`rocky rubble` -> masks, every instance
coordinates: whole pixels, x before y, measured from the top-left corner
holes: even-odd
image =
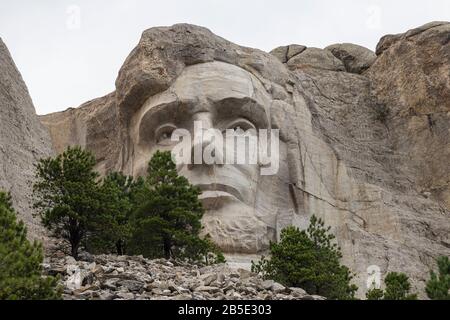
[[[94,256],[85,254],[79,262],[70,257],[48,259],[43,265],[46,275],[60,276],[60,281],[64,291],[63,298],[69,300],[200,300],[241,300],[245,299],[254,300],[324,300],[323,297],[307,294],[302,288],[288,288],[272,280],[264,280],[261,276],[244,269],[234,269],[225,264],[209,266],[198,266],[183,262],[171,261],[162,259],[154,260],[145,259],[141,256],[122,256],[104,255]]]

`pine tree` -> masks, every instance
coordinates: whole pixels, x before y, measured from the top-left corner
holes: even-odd
[[[54,158],[43,159],[36,165],[36,182],[34,186],[35,201],[34,205],[42,219],[43,225],[55,236],[63,239],[71,246],[71,256],[77,259],[80,245],[85,238],[89,229],[89,225],[99,213],[102,204],[97,180],[98,174],[93,170],[96,163],[95,158],[90,152],[83,150],[79,147],[69,147],[64,153]]]
[[[0,191],[0,300],[41,300],[60,299],[60,293],[57,287],[57,279],[50,277],[42,277],[42,271],[43,253],[41,245],[36,242],[30,243],[27,239],[27,231],[22,221],[16,222],[16,215],[11,205],[10,197]]]
[[[144,204],[133,214],[133,234],[130,245],[134,253],[143,255],[152,258],[163,257],[168,258],[186,258],[192,260],[200,260],[215,250],[208,241],[199,237],[199,233],[202,227],[200,221],[204,212],[202,205],[198,198],[201,192],[198,188],[191,185],[185,177],[179,176],[170,153],[157,151],[150,161],[148,169],[148,176],[146,181],[147,191],[143,198],[145,198]]]
[[[369,300],[417,300],[417,294],[411,294],[410,291],[411,287],[408,276],[403,273],[391,272],[386,275],[384,283],[385,282],[386,287],[385,290],[375,288],[370,290],[366,294],[366,299]]]
[[[366,294],[366,299],[369,300],[382,300],[384,295],[384,291],[382,289],[372,288],[374,289],[370,289]]]
[[[384,292],[384,300],[416,300],[418,295],[410,293],[411,285],[410,285],[408,276],[403,273],[391,272],[386,276],[385,281],[386,288]]]
[[[307,230],[300,231],[298,228],[291,226],[283,230],[281,234],[281,238],[279,243],[272,243],[270,247],[270,259],[263,258],[262,260],[256,263],[252,263],[252,270],[258,273],[262,273],[265,278],[272,279],[291,287],[301,287],[311,294],[315,294],[324,296],[330,299],[353,299],[357,288],[355,285],[350,284],[352,275],[347,267],[340,264],[340,260],[342,257],[339,247],[333,242],[334,237],[330,232],[330,227],[326,228],[323,221],[313,216],[310,221],[310,225]]]
[[[132,233],[132,227],[130,219],[132,214],[140,204],[139,196],[145,186],[142,177],[135,180],[132,177],[126,176],[118,172],[112,172],[104,178],[100,187],[101,202],[102,206],[99,213],[90,225],[86,247],[95,253],[110,253],[114,252],[120,255],[126,254],[128,243]]]
[[[426,285],[426,292],[428,297],[433,300],[450,300],[450,261],[449,257],[443,256],[437,259],[438,270],[439,274],[437,274],[433,271],[430,271],[430,279]]]

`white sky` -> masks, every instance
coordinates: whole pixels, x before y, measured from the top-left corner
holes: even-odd
[[[118,71],[126,57],[139,40],[142,31],[153,26],[170,25],[183,22],[205,26],[217,34],[235,43],[268,51],[280,45],[295,43],[322,48],[333,43],[350,42],[365,46],[373,50],[381,36],[390,33],[399,33],[434,20],[450,20],[450,0],[270,0],[103,0],[0,0],[0,36],[7,45],[26,82],[38,113],[44,114],[78,106],[84,102],[114,91],[114,84]]]

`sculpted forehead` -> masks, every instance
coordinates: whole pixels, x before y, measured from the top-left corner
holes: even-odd
[[[139,125],[144,124],[148,126],[171,119],[174,123],[195,113],[205,111],[212,111],[222,113],[221,117],[237,115],[251,118],[263,126],[267,125],[271,99],[260,81],[247,71],[237,66],[221,62],[209,62],[186,67],[169,89],[149,98],[139,111],[135,118]]]
[[[180,100],[185,101],[191,101],[207,99],[211,101],[216,101],[228,98],[245,98],[254,96],[254,82],[250,73],[243,69],[233,65],[221,62],[211,62],[191,66],[186,68],[171,87],[171,91],[175,93]]]

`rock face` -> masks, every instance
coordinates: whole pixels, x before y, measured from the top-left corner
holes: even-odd
[[[441,22],[431,23],[398,36],[394,36],[395,41],[383,38],[377,51],[382,52],[367,74],[372,86],[374,95],[378,98],[378,102],[387,108],[389,128],[394,148],[401,154],[409,154],[397,167],[404,175],[409,177],[418,192],[426,197],[430,196],[435,199],[445,208],[450,208],[450,93],[450,24]],[[382,72],[386,70],[391,72]]]
[[[37,220],[33,218],[30,206],[30,183],[34,175],[34,165],[37,160],[52,153],[50,137],[36,116],[34,107],[26,86],[12,59],[6,46],[0,38],[0,189],[11,193],[15,207],[19,214],[19,218],[25,221],[28,225],[29,235],[33,238],[42,238],[43,233]]]
[[[384,38],[378,47],[376,60],[368,50],[349,44],[331,47],[326,50],[292,45],[275,49],[273,55],[254,49],[237,46],[200,27],[184,24],[147,30],[120,70],[114,93],[71,110],[42,117],[42,122],[49,128],[55,148],[59,151],[71,144],[81,144],[96,153],[99,171],[118,170],[137,176],[144,173],[147,161],[157,149],[170,150],[174,147],[167,138],[176,127],[192,131],[192,122],[198,120],[207,128],[226,129],[240,127],[280,129],[279,170],[273,176],[261,176],[262,166],[180,166],[180,172],[204,190],[202,198],[207,209],[204,219],[205,229],[227,254],[261,254],[267,250],[269,242],[277,239],[282,228],[291,224],[305,228],[311,215],[322,217],[336,235],[344,256],[343,262],[355,272],[361,297],[366,289],[367,271],[378,265],[382,274],[392,271],[405,272],[411,277],[414,287],[423,293],[424,280],[438,255],[450,255],[450,236],[449,165],[450,23],[433,23],[401,35]]]
[[[48,275],[61,275],[61,284],[64,289],[64,299],[71,300],[204,300],[325,300],[322,296],[308,295],[302,288],[289,288],[270,280],[265,281],[259,276],[247,270],[231,268],[225,264],[201,267],[180,262],[163,260],[149,260],[141,257],[113,256],[94,256],[86,255],[83,261],[76,261],[71,257],[49,260],[44,265],[44,270]]]

